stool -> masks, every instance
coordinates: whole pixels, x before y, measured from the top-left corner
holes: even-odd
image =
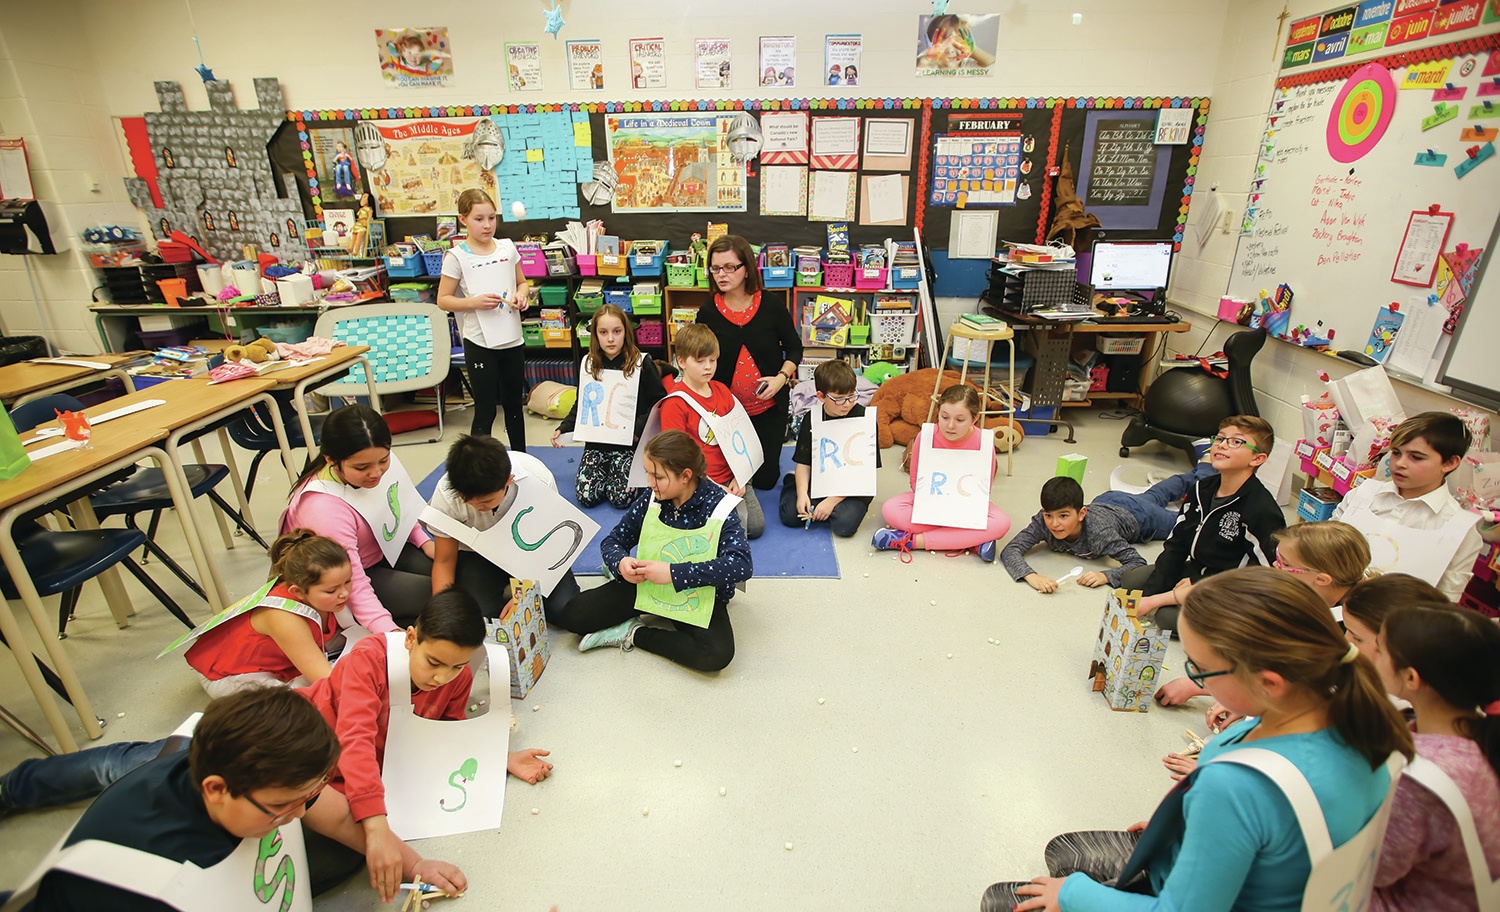
[[[983,400],[977,425],[982,427],[987,417],[1004,417],[1013,422],[1015,413],[1014,395],[1016,355],[1014,345],[1014,330],[1004,322],[987,329],[976,328],[959,318],[949,328],[942,356],[939,360],[939,365],[946,365],[951,352],[954,337],[985,343]],[[1010,360],[1007,367],[1008,383],[1003,392],[991,388],[991,360],[993,343],[1002,342],[1009,344]],[[930,424],[935,418],[943,380],[943,371],[940,367],[937,375],[926,421]],[[960,382],[967,382],[970,360],[966,358],[960,370]],[[1013,446],[1007,448],[1006,470],[1008,476],[1012,474]],[[1002,401],[1008,404],[1008,409],[989,409],[990,401]]]

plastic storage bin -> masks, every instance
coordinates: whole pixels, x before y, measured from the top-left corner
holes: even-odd
[[[544,347],[549,348],[572,348],[572,330],[568,328],[545,328],[541,330]]]
[[[597,274],[603,276],[624,276],[628,269],[628,254],[606,254],[602,253],[597,255]]]
[[[1143,349],[1145,340],[1144,336],[1124,336],[1102,335],[1097,341],[1097,350],[1100,354],[1115,355],[1139,355]]]
[[[440,276],[443,262],[447,250],[425,251],[422,256],[427,276]]]
[[[542,327],[539,321],[524,321],[522,327],[524,343],[526,347],[543,347],[544,343],[543,332]]]
[[[1051,419],[1056,417],[1057,406],[1033,406],[1024,410],[1017,410],[1015,414],[1024,433],[1028,436],[1046,436],[1052,432],[1054,426],[1044,421],[1026,419]]]
[[[619,307],[627,313],[632,311],[631,295],[629,287],[624,286],[605,288],[603,294],[604,302]]]
[[[870,327],[870,340],[872,344],[886,344],[903,346],[910,345],[914,342],[918,315],[909,313],[886,314],[882,313],[873,313],[869,315]]]
[[[539,290],[542,306],[547,307],[566,307],[568,296],[568,288],[564,285],[541,285]]]
[[[605,303],[603,292],[587,292],[579,291],[574,294],[574,303],[581,314],[593,314]]]
[[[404,278],[419,277],[426,274],[426,264],[421,256],[402,257],[382,256],[388,275],[395,278]]]
[[[795,285],[799,287],[822,287],[824,276],[822,272],[811,273],[799,271],[795,273]]]
[[[629,298],[631,312],[636,314],[657,315],[662,314],[663,300],[663,294],[638,294],[632,293]]]
[[[915,289],[919,287],[921,275],[921,266],[900,266],[892,267],[890,271],[890,287],[894,289]]]
[[[661,346],[665,337],[665,324],[658,321],[645,321],[638,325],[636,331],[636,338],[639,345]]]
[[[666,262],[665,266],[667,283],[671,287],[692,287],[697,281],[695,264],[691,260],[684,262]]]
[[[855,288],[855,268],[853,263],[834,263],[824,262],[823,279],[825,287],[834,288]]]
[[[1316,522],[1327,520],[1331,518],[1341,499],[1333,489],[1322,487],[1317,487],[1301,490],[1297,510],[1298,516],[1305,521]]]
[[[861,290],[880,290],[886,287],[888,272],[887,267],[869,267],[855,269],[854,287]]]
[[[597,269],[597,255],[583,255],[581,254],[576,257],[576,262],[580,275],[587,276],[594,276],[598,274]]]
[[[522,273],[525,277],[532,278],[546,277],[548,274],[547,265],[540,245],[534,244],[516,244],[519,256]]]
[[[629,271],[632,276],[647,276],[658,277],[663,275],[664,262],[669,250],[667,241],[656,241],[658,252],[654,254],[638,254],[634,252],[638,242],[632,243],[629,259]]]
[[[768,288],[793,288],[796,274],[793,266],[761,266],[762,286]]]

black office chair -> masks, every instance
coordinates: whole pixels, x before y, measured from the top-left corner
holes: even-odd
[[[1155,439],[1183,450],[1194,463],[1198,458],[1192,442],[1217,434],[1219,422],[1232,415],[1258,416],[1251,374],[1251,363],[1266,341],[1265,330],[1249,330],[1235,333],[1225,342],[1224,351],[1228,361],[1228,377],[1222,379],[1202,370],[1183,368],[1167,370],[1146,390],[1143,414],[1132,418],[1122,435],[1119,456],[1128,457],[1131,449]]]
[[[139,468],[123,481],[104,488],[89,498],[95,513],[101,520],[114,516],[122,516],[128,528],[138,528],[135,517],[148,511],[151,515],[145,534],[144,548],[201,597],[207,598],[202,586],[154,541],[163,511],[174,506],[163,471],[155,467]],[[187,464],[182,467],[192,498],[207,497],[244,532],[264,548],[268,548],[267,543],[235,508],[213,489],[230,475],[226,466],[217,464]],[[80,410],[84,406],[71,396],[56,394],[21,405],[11,414],[18,431],[26,430],[54,417],[54,410]]]
[[[261,403],[257,403],[226,427],[229,436],[236,444],[255,453],[245,477],[245,490],[247,501],[251,495],[261,463],[267,455],[274,453],[280,457],[281,451],[267,407]],[[278,399],[278,406],[290,446],[294,449],[308,445],[303,439],[301,428],[296,411],[290,402]],[[315,449],[325,415],[311,415],[311,424],[315,439],[310,445]]]

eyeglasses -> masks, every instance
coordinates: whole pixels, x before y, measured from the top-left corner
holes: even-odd
[[[1217,435],[1211,439],[1214,444],[1219,445],[1231,450],[1238,449],[1245,446],[1257,454],[1262,452],[1248,440],[1244,438],[1240,438],[1226,437],[1222,435]]]
[[[1295,567],[1285,563],[1278,550],[1274,556],[1273,565],[1276,569],[1286,572],[1294,573],[1313,573],[1317,571],[1306,568]]]
[[[1195,685],[1201,688],[1207,679],[1214,677],[1233,674],[1234,668],[1218,671],[1204,672],[1191,658],[1185,660],[1185,673],[1188,679]]]
[[[247,792],[243,797],[253,806],[268,817],[272,824],[280,825],[293,817],[299,809],[305,810],[309,808],[321,792],[328,784],[331,774],[325,774],[315,789],[303,797],[287,803],[287,807],[280,811],[273,811],[258,802]]]
[[[721,265],[708,267],[710,273],[717,275],[731,274],[744,267],[743,262],[731,265]]]
[[[852,403],[856,401],[858,397],[856,393],[841,397],[825,394],[825,398],[830,402],[837,405],[844,405]]]

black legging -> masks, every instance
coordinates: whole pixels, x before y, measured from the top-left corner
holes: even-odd
[[[498,404],[503,409],[509,448],[526,452],[524,408],[525,372],[525,346],[502,349],[487,349],[465,338],[464,343],[465,359],[474,399],[473,416],[470,433],[475,436],[491,436]]]
[[[725,600],[716,597],[713,612],[707,629],[676,623],[672,630],[641,626],[635,633],[633,645],[698,671],[716,672],[727,666],[734,657],[734,638]],[[616,578],[599,587],[585,591],[561,608],[564,616],[561,625],[578,634],[591,633],[637,617],[640,613],[635,607],[636,585]]]
[[[775,487],[781,477],[779,462],[789,414],[789,395],[785,389],[773,401],[772,407],[750,418],[762,448],[764,463],[752,478],[751,486],[763,490],[769,490]]]

